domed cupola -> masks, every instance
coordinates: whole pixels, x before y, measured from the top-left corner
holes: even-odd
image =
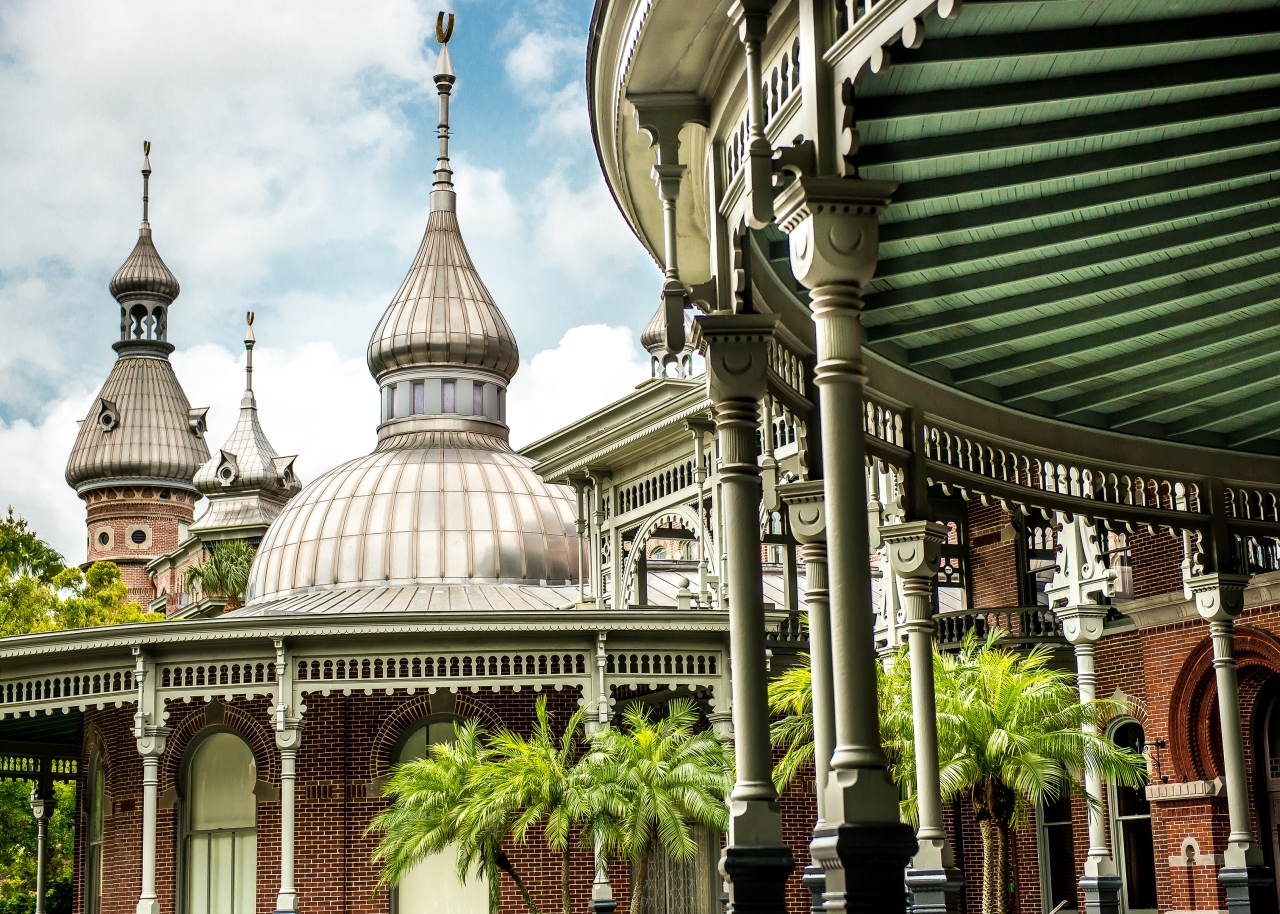
[[[440,95],[439,153],[427,232],[406,280],[385,313],[369,345],[368,364],[381,389],[382,411],[377,449],[323,474],[290,500],[265,534],[252,567],[248,604],[239,613],[362,611],[359,607],[415,610],[451,602],[444,594],[459,586],[470,593],[459,605],[524,605],[512,587],[553,588],[554,600],[572,599],[579,566],[574,496],[569,488],[544,482],[533,470],[531,460],[508,447],[505,393],[519,360],[515,339],[471,261],[459,232],[448,155],[448,103],[455,79],[447,46],[450,28],[436,27],[442,47],[435,79]]]
[[[684,347],[677,356],[666,347],[668,343],[666,302],[662,301],[639,337],[641,345],[650,355],[651,377],[656,378],[669,376],[669,366],[674,366],[674,376],[681,378],[689,378],[693,376],[693,356],[692,335],[690,331],[690,320],[685,319]]]
[[[143,220],[137,244],[110,284],[121,309],[120,339],[112,344],[118,358],[80,427],[65,470],[65,479],[88,505],[89,561],[110,560],[120,564],[132,597],[149,600],[150,583],[142,567],[145,562],[176,547],[179,525],[189,523],[199,494],[192,482],[197,469],[210,458],[204,437],[206,409],[192,409],[168,358],[174,347],[167,339],[169,309],[179,292],[179,285],[154,248],[148,218],[149,144],[144,144],[143,183]]]
[[[447,430],[469,431],[506,439],[505,410],[506,387],[520,365],[518,348],[511,330],[473,264],[462,237],[456,215],[456,198],[449,159],[449,101],[455,77],[446,43],[441,50],[435,78],[440,100],[439,151],[427,228],[413,264],[373,334],[368,347],[367,363],[382,392],[382,421],[380,437],[419,432]]]

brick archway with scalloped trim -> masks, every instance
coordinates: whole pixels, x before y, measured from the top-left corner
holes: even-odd
[[[384,720],[374,739],[369,760],[369,775],[371,783],[385,778],[389,772],[395,747],[405,730],[419,720],[434,713],[450,713],[465,719],[478,719],[487,730],[498,730],[504,726],[502,719],[495,711],[472,694],[461,692],[452,695],[452,708],[446,708],[442,692],[438,690],[434,695],[422,693],[412,697]]]
[[[1210,780],[1221,775],[1221,742],[1217,711],[1217,688],[1211,638],[1207,635],[1194,646],[1184,662],[1172,690],[1169,711],[1170,751],[1176,772],[1183,780]],[[1235,652],[1241,691],[1245,692],[1253,681],[1280,673],[1280,640],[1266,631],[1246,625],[1236,625]],[[1244,722],[1247,733],[1249,720]]]
[[[169,736],[161,770],[160,786],[161,792],[176,785],[185,753],[199,732],[209,726],[220,726],[237,732],[252,749],[258,769],[258,780],[267,782],[275,787],[279,786],[277,753],[273,734],[251,712],[236,706],[219,702],[220,711],[211,712],[212,702],[207,704],[192,702]],[[267,712],[268,700],[258,699],[253,711]]]

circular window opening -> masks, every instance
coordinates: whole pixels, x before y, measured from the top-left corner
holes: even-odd
[[[139,529],[133,531],[130,536],[131,539],[134,544],[141,545],[147,541],[147,533],[143,530]]]
[[[230,467],[224,467],[220,474],[222,479],[226,480],[230,480],[232,478],[233,472]]]
[[[103,531],[98,534],[97,540],[100,546],[106,547],[110,541],[110,537],[109,532]]]
[[[100,418],[100,422],[103,427],[110,430],[113,427],[114,423],[113,417],[107,413],[103,413]]]

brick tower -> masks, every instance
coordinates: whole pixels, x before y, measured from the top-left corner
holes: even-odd
[[[176,549],[181,529],[191,522],[199,493],[192,483],[195,472],[210,456],[203,436],[205,409],[192,409],[168,358],[175,347],[167,341],[168,313],[181,288],[154,248],[148,218],[149,144],[144,144],[143,183],[143,219],[135,248],[111,280],[109,289],[120,305],[120,339],[112,345],[118,359],[81,425],[64,476],[86,504],[88,536],[86,566],[101,559],[118,563],[131,598],[146,604],[155,598],[155,588],[145,566],[150,560]]]

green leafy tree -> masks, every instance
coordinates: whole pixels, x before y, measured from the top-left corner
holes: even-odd
[[[659,843],[675,860],[688,860],[696,855],[695,824],[722,832],[727,826],[728,813],[725,801],[733,782],[731,759],[723,742],[710,731],[694,732],[699,716],[692,701],[683,699],[670,702],[666,716],[655,720],[646,706],[634,704],[624,712],[622,728],[608,727],[596,734],[592,749],[583,760],[589,808],[594,810],[594,829],[607,853],[620,855],[636,864],[630,907],[631,914],[640,914],[650,857]]]
[[[458,878],[463,884],[478,871],[488,879],[491,912],[497,912],[500,900],[499,872],[506,872],[514,881],[531,914],[541,914],[525,884],[501,848],[511,829],[511,815],[478,816],[471,801],[476,787],[482,783],[491,769],[491,752],[476,721],[470,721],[455,728],[455,741],[430,745],[427,757],[397,766],[383,791],[393,802],[374,818],[366,832],[382,834],[372,859],[383,864],[375,890],[396,884],[427,857],[455,847]]]
[[[570,881],[570,837],[575,826],[590,815],[583,770],[577,767],[580,732],[585,712],[580,709],[571,716],[562,734],[557,738],[552,727],[552,718],[544,695],[537,702],[534,728],[529,739],[505,728],[495,735],[490,746],[489,764],[483,768],[467,802],[464,818],[474,827],[505,829],[516,842],[525,842],[530,827],[541,824],[547,847],[561,855],[561,890],[563,914],[571,914]]]
[[[54,610],[54,628],[65,629],[165,620],[164,614],[147,612],[138,602],[129,600],[127,588],[121,578],[119,567],[112,562],[95,562],[85,573],[73,567],[66,569],[55,578],[54,585],[66,596],[59,599]]]
[[[0,561],[12,575],[28,576],[46,585],[52,584],[55,576],[65,568],[65,561],[59,553],[40,538],[24,518],[16,514],[13,507],[9,505],[6,518],[0,519]]]
[[[184,588],[194,597],[202,593],[207,596],[226,598],[225,610],[229,611],[242,606],[255,553],[255,548],[243,540],[227,540],[215,543],[210,550],[208,558],[202,563],[187,568],[184,573]]]
[[[944,802],[961,796],[970,803],[979,826],[983,848],[983,914],[1008,914],[1008,851],[1012,830],[1026,824],[1035,805],[1069,794],[1083,796],[1081,773],[1094,769],[1108,782],[1137,787],[1146,781],[1145,759],[1097,734],[1084,732],[1085,723],[1101,729],[1109,719],[1128,710],[1125,703],[1101,699],[1081,704],[1072,674],[1050,668],[1051,649],[1046,645],[1024,655],[1000,647],[998,631],[980,643],[971,633],[955,656],[934,650],[934,672],[938,729],[940,784]],[[879,677],[881,736],[908,821],[916,822],[916,763],[911,702],[910,660],[905,648]],[[786,716],[772,726],[774,742],[786,750],[774,778],[783,782],[799,770],[805,753],[812,758],[811,726],[788,718],[811,716],[811,689],[807,662],[794,669],[792,679],[771,684],[771,709]]]

